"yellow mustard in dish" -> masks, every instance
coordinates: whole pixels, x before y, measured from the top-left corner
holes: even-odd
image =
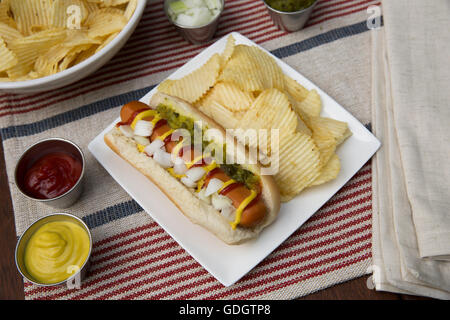
[[[26,246],[24,260],[26,269],[32,278],[41,283],[48,284],[57,283],[65,280],[82,267],[88,256],[90,247],[90,241],[87,232],[80,226],[74,222],[66,221],[54,221],[43,225],[32,235]]]

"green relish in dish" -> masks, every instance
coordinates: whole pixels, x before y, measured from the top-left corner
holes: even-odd
[[[316,0],[265,0],[266,3],[272,8],[279,11],[286,12],[294,12],[302,10],[307,8],[311,6]]]

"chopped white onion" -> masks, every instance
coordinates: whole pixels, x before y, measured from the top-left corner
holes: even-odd
[[[186,172],[186,176],[192,180],[192,181],[196,182],[202,178],[205,174],[205,170],[201,167],[193,167]]]
[[[136,142],[144,146],[146,146],[150,144],[150,139],[149,141],[148,137],[138,136],[136,135],[133,137]]]
[[[182,175],[186,173],[188,169],[183,159],[179,157],[176,157],[174,161],[174,173],[178,175]]]
[[[227,220],[230,221],[234,221],[235,219],[235,213],[236,209],[232,206],[228,206],[223,208],[220,210],[221,215]]]
[[[153,131],[154,125],[151,121],[142,120],[138,120],[134,128],[134,134],[140,136],[147,137],[151,136]]]
[[[182,179],[181,177],[181,182],[188,187],[192,188],[196,186],[196,182],[192,181],[191,179],[187,177],[183,177]]]
[[[134,136],[134,133],[132,128],[128,125],[121,125],[120,124],[119,129],[122,133],[123,134],[127,137],[131,137],[130,138]]]
[[[164,145],[164,142],[159,139],[156,139],[148,145],[144,150],[145,153],[150,156],[153,156],[156,151],[159,150],[163,150],[161,149]]]
[[[198,26],[206,24],[213,20],[220,12],[222,5],[221,1],[217,0],[177,0],[169,3],[168,13],[171,19],[179,24],[193,27],[194,26]]]
[[[199,192],[195,192],[195,195],[200,199],[208,203],[209,205],[211,202],[211,197],[205,195],[205,189],[201,189]]]
[[[153,159],[160,165],[164,168],[168,168],[173,166],[173,163],[171,159],[171,154],[164,151],[160,149],[159,149],[155,151],[153,155]]]
[[[213,194],[211,200],[212,200],[212,204],[215,209],[220,210],[229,206],[232,206],[232,202],[230,198],[217,194]]]
[[[206,189],[205,194],[207,196],[209,196],[218,191],[224,184],[225,183],[221,180],[216,178],[211,178],[213,179],[209,180],[208,185]]]

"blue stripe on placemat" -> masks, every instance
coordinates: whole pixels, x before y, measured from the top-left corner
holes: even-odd
[[[96,212],[83,217],[82,219],[86,224],[90,228],[94,228],[105,224],[110,222],[139,212],[143,210],[141,206],[137,202],[133,200],[129,200],[106,208]]]
[[[138,90],[129,92],[102,100],[40,121],[28,124],[7,127],[0,129],[0,135],[3,141],[11,138],[28,136],[72,122],[112,108],[124,104],[129,101],[139,99],[154,87],[155,85]],[[283,47],[273,50],[272,53],[279,58],[284,58],[334,41],[361,33],[369,30],[367,27],[367,22],[363,21],[355,24],[331,30],[302,41]]]
[[[95,114],[124,104],[132,100],[138,100],[149,91],[153,89],[155,85],[152,86],[129,92],[119,95],[107,98],[69,111],[33,123],[2,128],[0,132],[3,141],[4,141],[10,138],[27,136],[39,133],[56,127],[88,117]]]
[[[364,21],[362,22],[332,30],[329,31],[290,45],[273,50],[271,53],[281,59],[301,52],[306,51],[321,45],[325,44],[344,38],[359,34],[368,31],[367,24],[368,22]]]

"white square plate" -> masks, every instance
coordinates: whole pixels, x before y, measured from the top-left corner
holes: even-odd
[[[190,222],[164,194],[149,180],[116,154],[104,143],[103,136],[118,122],[120,118],[113,122],[90,143],[88,147],[91,152],[111,175],[167,233],[171,235],[180,245],[210,273],[225,286],[230,286],[236,282],[253,268],[274,250],[305,222],[339,190],[372,156],[380,146],[380,142],[356,119],[335,101],[314,84],[276,57],[271,55],[281,67],[284,73],[296,80],[308,89],[316,89],[320,95],[323,103],[322,115],[347,122],[353,135],[344,142],[338,149],[337,153],[341,160],[341,171],[336,179],[323,185],[307,189],[294,199],[287,203],[282,204],[279,216],[275,222],[264,230],[257,239],[237,246],[227,245],[204,229]],[[227,35],[199,54],[171,75],[171,79],[179,78],[193,71],[206,62],[213,54],[222,52],[225,47]],[[240,34],[232,32],[237,44],[257,45]],[[147,103],[157,88],[154,88],[140,100]]]

